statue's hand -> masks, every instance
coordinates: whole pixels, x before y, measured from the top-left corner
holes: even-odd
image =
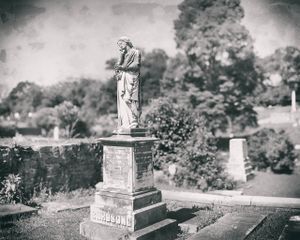
[[[114,70],[124,71],[126,68],[122,66],[117,64],[117,66],[116,64],[114,68],[116,69]]]

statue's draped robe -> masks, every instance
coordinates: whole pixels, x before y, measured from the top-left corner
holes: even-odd
[[[125,68],[125,71],[120,71],[117,77],[117,97],[118,119],[118,129],[127,129],[134,128],[138,127],[139,122],[141,101],[140,92],[140,67],[141,57],[140,52],[136,49],[130,48],[128,52],[121,57],[118,64]]]

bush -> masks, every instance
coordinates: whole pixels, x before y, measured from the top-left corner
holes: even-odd
[[[254,168],[256,168],[259,170],[264,170],[270,167],[274,172],[283,173],[292,173],[294,166],[295,152],[293,143],[289,139],[288,135],[282,130],[279,132],[277,132],[273,129],[265,128],[252,135],[248,140],[248,154]]]
[[[201,190],[205,191],[213,189],[233,189],[235,185],[235,182],[229,178],[225,172],[220,160],[216,158],[216,147],[209,142],[211,138],[210,134],[206,130],[203,125],[198,127],[191,137],[186,143],[185,147],[178,153],[177,163],[178,169],[177,173],[173,177],[173,181],[179,186],[190,187],[194,187]]]
[[[14,137],[16,134],[16,130],[15,126],[0,126],[0,138],[7,138]]]
[[[64,102],[54,108],[42,108],[35,114],[34,118],[35,126],[39,127],[45,130],[48,136],[53,135],[53,128],[58,125],[61,127],[60,135],[63,137],[70,138],[86,137],[90,136],[90,132],[88,124],[79,117],[79,108],[68,101],[64,101]]]
[[[36,126],[43,129],[48,133],[51,130],[57,125],[58,121],[56,116],[56,112],[54,108],[40,108],[34,115],[33,120]]]
[[[161,140],[156,144],[155,159],[154,165],[158,169],[162,169],[177,186],[192,187],[206,191],[212,189],[232,189],[234,184],[225,174],[222,166],[216,157],[216,147],[210,139],[211,135],[205,128],[204,121],[195,116],[188,110],[175,104],[169,100],[164,98],[156,101],[152,102],[145,117],[145,121],[153,135]],[[175,166],[175,171],[173,175],[169,174],[169,166]]]
[[[79,108],[68,101],[64,101],[64,102],[56,106],[55,108],[59,124],[59,125],[63,130],[61,132],[64,137],[70,138],[74,138],[90,136],[89,128],[87,124],[82,120],[79,117]]]
[[[1,182],[0,195],[0,203],[5,204],[14,204],[20,202],[22,202],[22,193],[20,185],[21,185],[21,179],[19,176],[19,175],[10,174]]]
[[[145,114],[145,119],[144,121],[147,126],[149,130],[155,137],[161,140],[155,145],[154,164],[155,169],[161,169],[162,165],[168,162],[173,162],[172,158],[176,155],[178,151],[186,142],[190,137],[193,132],[196,128],[198,123],[195,117],[187,110],[179,106],[172,103],[170,99],[164,98],[159,98],[151,103]]]

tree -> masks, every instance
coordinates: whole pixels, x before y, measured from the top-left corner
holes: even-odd
[[[141,77],[142,99],[145,104],[149,103],[149,100],[161,96],[160,87],[162,78],[164,73],[166,69],[168,57],[164,50],[159,49],[155,49],[148,53],[144,53],[144,56],[142,56]]]
[[[116,113],[116,107],[117,109],[116,100],[117,99],[116,92],[116,81],[113,76],[103,83],[101,82],[94,82],[96,83],[90,85],[84,99],[84,104],[82,108],[84,112],[85,113],[90,117],[95,118],[95,117],[100,115],[112,113]]]
[[[33,83],[26,81],[24,82],[19,82],[16,87],[12,89],[8,96],[4,101],[8,106],[11,111],[14,112],[24,113],[33,112],[40,106],[43,98],[43,91],[41,87]]]
[[[297,47],[288,46],[288,47],[276,49],[274,53],[262,59],[262,64],[265,70],[269,75],[273,73],[279,73],[282,78],[283,82],[287,84],[290,80],[300,75],[300,51]]]
[[[188,92],[188,88],[193,85],[200,91],[207,95],[209,91],[214,98],[214,101],[219,100],[211,105],[210,112],[213,113],[210,117],[214,122],[214,107],[219,104],[218,110],[222,110],[227,119],[223,124],[223,130],[231,126],[238,126],[241,131],[247,126],[256,126],[256,115],[251,104],[247,99],[253,92],[261,78],[261,73],[258,68],[253,50],[252,40],[248,32],[240,22],[244,14],[239,0],[228,1],[226,0],[185,0],[179,6],[180,13],[179,18],[175,21],[176,41],[178,47],[184,51],[187,59],[188,67],[185,68],[185,72],[180,75],[183,76],[181,90]],[[190,99],[199,104],[203,102],[203,98],[200,93],[190,95]],[[203,113],[204,107],[200,107],[197,109]],[[197,108],[197,104],[193,104],[193,108]],[[167,70],[168,73],[173,70]]]
[[[6,115],[10,113],[11,111],[7,102],[8,101],[2,101],[4,102],[0,102],[0,116]]]
[[[264,69],[266,73],[266,78],[269,79],[272,74],[279,74],[282,80],[279,84],[279,88],[276,94],[282,99],[286,99],[286,90],[288,86],[293,90],[297,90],[300,86],[300,51],[297,47],[288,46],[288,47],[276,49],[274,53],[268,56],[261,60],[261,64]],[[267,82],[266,85],[273,84]],[[283,102],[286,103],[286,101]],[[298,92],[299,95],[299,91]]]

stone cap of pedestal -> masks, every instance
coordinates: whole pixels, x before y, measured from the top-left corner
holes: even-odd
[[[123,129],[115,130],[113,133],[113,135],[128,135],[134,137],[145,137],[147,133],[148,129],[144,128],[133,128],[131,129]]]
[[[146,142],[151,142],[158,141],[159,139],[152,137],[140,137],[128,135],[121,135],[117,134],[119,135],[114,135],[110,137],[104,138],[99,138],[98,141],[99,141],[104,145],[123,145],[121,146],[128,145],[134,145],[135,143]]]

